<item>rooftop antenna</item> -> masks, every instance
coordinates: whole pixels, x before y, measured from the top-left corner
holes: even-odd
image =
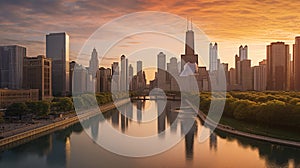
[[[188,27],[188,16],[187,19],[187,32],[189,30]]]
[[[192,17],[191,20],[191,30],[193,30],[192,23]]]

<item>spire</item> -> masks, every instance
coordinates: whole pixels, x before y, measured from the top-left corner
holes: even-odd
[[[188,16],[187,19],[186,18],[187,21],[187,25],[186,23],[187,28],[187,32],[189,30],[188,25]]]

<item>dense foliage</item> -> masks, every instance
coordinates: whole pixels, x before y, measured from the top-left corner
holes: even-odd
[[[92,94],[86,94],[78,95],[73,97],[56,97],[51,101],[38,101],[34,102],[18,103],[14,103],[9,106],[6,110],[5,116],[15,116],[19,118],[21,120],[22,116],[30,114],[34,115],[38,117],[44,117],[51,113],[57,114],[58,113],[64,113],[73,112],[74,110],[74,103],[76,103],[76,107],[80,108],[81,109],[85,109],[96,105],[96,106],[105,104],[111,102],[113,99],[111,94],[109,93],[97,93],[96,95]],[[120,93],[115,95],[115,98],[119,99],[120,98],[124,97],[124,93]],[[1,123],[1,119],[0,117],[0,121]]]
[[[296,127],[300,128],[300,94],[296,92],[228,92],[226,96],[226,100],[223,114],[224,116],[233,118],[237,120],[241,120],[258,124],[272,126],[281,126]],[[211,100],[225,99],[223,98],[218,98],[218,96],[213,96],[209,93],[200,93],[200,109],[205,113],[207,113],[210,107]]]

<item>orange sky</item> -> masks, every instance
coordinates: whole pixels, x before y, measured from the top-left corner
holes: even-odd
[[[219,54],[222,62],[228,62],[229,66],[233,66],[234,56],[238,51],[238,48],[241,44],[249,46],[249,58],[252,59],[252,65],[258,64],[258,62],[266,57],[266,45],[274,41],[283,41],[291,45],[294,43],[294,37],[300,34],[300,1],[292,0],[268,0],[250,1],[242,0],[238,1],[228,0],[202,0],[197,1],[175,0],[154,0],[144,1],[136,0],[132,1],[126,0],[121,1],[113,0],[93,1],[71,0],[59,0],[53,1],[43,0],[36,2],[31,2],[19,0],[12,1],[0,2],[0,44],[4,45],[9,44],[18,44],[25,45],[28,49],[28,55],[32,56],[45,53],[45,34],[50,32],[65,31],[69,33],[71,37],[71,59],[75,58],[85,41],[98,27],[111,20],[124,15],[134,12],[151,10],[156,11],[169,12],[180,16],[186,18],[187,16],[193,19],[193,23],[203,30],[211,41],[218,42],[219,46]]]

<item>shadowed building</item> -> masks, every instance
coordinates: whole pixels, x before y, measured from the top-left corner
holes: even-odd
[[[283,42],[274,42],[267,46],[267,90],[281,90],[279,91],[289,90],[289,80],[290,82],[289,71],[290,58],[289,49],[289,45],[287,45]]]
[[[0,46],[0,88],[17,89],[21,89],[23,86],[23,60],[25,56],[26,58],[26,48],[21,46],[15,45],[11,45],[13,46]]]
[[[52,59],[52,85],[53,95],[59,95],[63,96],[68,94],[70,90],[69,85],[69,36],[67,33],[63,32],[64,33],[51,33],[47,35],[46,36],[46,55],[47,57]]]
[[[299,91],[300,91],[300,36],[295,38],[295,43],[293,47],[293,70],[294,74],[293,72],[294,80],[293,80],[294,82],[294,90]]]
[[[24,89],[39,89],[39,99],[42,100],[51,99],[52,97],[52,81],[51,83],[52,77],[51,70],[52,68],[51,61],[52,60],[42,55],[40,55],[36,57],[25,57],[24,60],[23,81],[23,85]]]
[[[259,62],[259,66],[254,66],[253,69],[253,76],[254,90],[257,91],[264,91],[266,90],[267,80],[267,67],[266,60],[262,60],[264,61]]]
[[[96,92],[110,92],[111,90],[111,69],[109,68],[100,67],[98,71],[97,70],[97,75],[96,75],[97,77]]]
[[[21,89],[16,90],[6,89],[0,89],[0,108],[4,108],[7,107],[13,103],[17,103],[34,101],[38,101],[39,97],[39,93],[38,89],[27,89],[29,90]]]

